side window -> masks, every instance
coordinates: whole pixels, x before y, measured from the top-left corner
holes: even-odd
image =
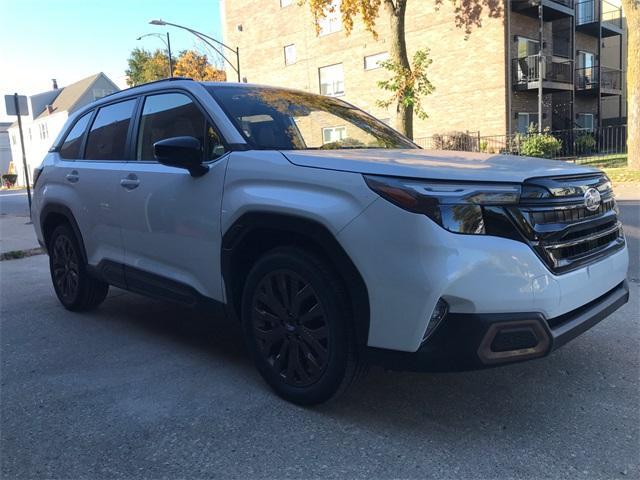
[[[60,148],[60,156],[65,159],[70,159],[75,160],[81,158],[82,151],[80,151],[84,134],[88,125],[92,112],[89,112],[78,119],[73,127],[67,135],[66,138]]]
[[[106,106],[99,109],[88,135],[85,159],[90,160],[106,160],[117,161],[126,160],[126,151],[125,153],[127,134],[135,103],[134,99]]]
[[[188,96],[180,93],[167,93],[148,96],[145,101],[140,122],[137,144],[137,159],[145,161],[154,160],[153,144],[160,140],[181,136],[189,136],[198,139],[203,148],[205,160],[212,160],[224,154],[225,150],[222,141],[216,131],[199,109]]]

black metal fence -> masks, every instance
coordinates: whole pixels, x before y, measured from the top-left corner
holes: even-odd
[[[426,149],[441,150],[452,150],[487,153],[537,156],[581,162],[597,162],[607,158],[625,157],[627,150],[627,125],[615,125],[603,127],[543,132],[544,138],[537,133],[532,133],[491,136],[483,136],[478,132],[457,132],[414,139],[415,143]]]

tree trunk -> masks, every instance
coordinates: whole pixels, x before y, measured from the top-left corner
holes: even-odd
[[[627,95],[627,127],[628,137],[627,141],[628,151],[628,168],[635,170],[640,170],[640,2],[637,0],[622,0],[623,11],[626,18],[627,24],[628,45],[627,49],[627,83],[626,87]]]
[[[390,60],[401,65],[404,68],[410,71],[411,67],[409,62],[406,45],[405,34],[405,16],[407,0],[385,0],[385,7],[389,13],[391,34],[390,37],[389,52]],[[409,138],[413,138],[413,105],[406,106],[402,102],[398,102],[396,110],[395,128]]]

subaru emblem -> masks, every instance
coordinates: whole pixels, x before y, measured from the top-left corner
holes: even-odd
[[[584,195],[584,203],[587,210],[592,211],[596,211],[600,206],[601,200],[601,196],[598,190],[594,188],[589,188]]]

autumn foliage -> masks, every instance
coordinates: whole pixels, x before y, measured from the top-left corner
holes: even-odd
[[[137,48],[132,51],[128,60],[128,68],[126,72],[128,85],[133,86],[169,77],[169,61],[166,51],[158,50],[151,52]],[[224,71],[215,67],[210,63],[206,54],[201,54],[192,50],[187,50],[179,53],[178,57],[173,59],[173,76],[186,77],[201,81],[226,81],[226,75]]]

